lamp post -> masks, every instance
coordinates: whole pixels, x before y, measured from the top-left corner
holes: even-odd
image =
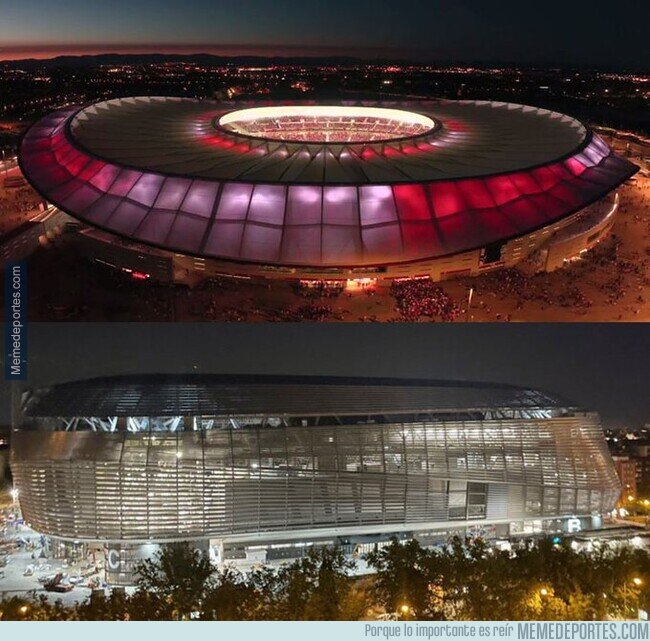
[[[470,287],[470,289],[468,293],[467,308],[466,313],[466,322],[469,322],[470,316],[470,309],[473,297],[474,291],[474,287]]]

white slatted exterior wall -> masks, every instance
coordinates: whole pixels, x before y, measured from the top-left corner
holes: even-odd
[[[486,521],[593,514],[613,509],[620,487],[596,416],[585,414],[571,417],[519,420],[462,421],[298,427],[273,427],[149,434],[27,431],[15,434],[12,466],[25,518],[37,531],[72,539],[147,541],[339,528],[433,524],[449,521],[447,481],[487,484]]]

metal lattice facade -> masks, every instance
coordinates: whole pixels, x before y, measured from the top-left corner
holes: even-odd
[[[553,409],[529,408],[529,414],[511,413],[512,418],[494,418],[494,411],[463,420],[451,419],[448,412],[422,421],[412,414],[387,422],[360,422],[359,417],[340,417],[339,424],[269,424],[242,427],[244,420],[212,429],[153,430],[140,416],[138,425],[150,427],[143,431],[67,431],[62,418],[59,429],[33,429],[53,418],[32,418],[32,427],[15,433],[11,463],[26,520],[38,531],[69,539],[117,541],[153,541],[212,538],[252,540],[369,532],[406,531],[475,523],[493,523],[599,514],[613,509],[620,488],[597,415],[572,408],[561,413],[553,400],[541,395]],[[326,396],[349,395],[349,386],[329,385]],[[383,387],[383,395],[398,405],[399,387]],[[182,421],[167,420],[166,426],[199,425],[194,417],[184,417]],[[414,386],[403,386],[403,393],[413,401]],[[492,389],[496,398],[506,390],[515,388]]]

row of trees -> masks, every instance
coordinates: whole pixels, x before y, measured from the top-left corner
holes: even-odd
[[[387,611],[399,611],[405,603],[409,608],[409,615],[419,619],[472,620],[598,620],[609,618],[636,618],[640,607],[646,610],[648,597],[646,577],[650,577],[650,556],[646,551],[628,546],[613,548],[603,546],[588,552],[576,552],[568,543],[556,544],[547,539],[534,544],[529,543],[511,551],[495,551],[482,539],[462,541],[455,537],[445,549],[423,549],[415,540],[402,545],[391,545],[368,556],[368,561],[377,571],[373,585],[375,599]]]
[[[174,620],[191,619],[214,620],[349,620],[374,619],[381,614],[394,613],[401,618],[424,620],[587,620],[613,618],[636,618],[639,608],[648,609],[647,582],[650,578],[650,554],[630,547],[596,549],[590,553],[574,551],[569,544],[558,545],[546,540],[509,551],[496,551],[483,540],[454,538],[444,548],[424,549],[415,541],[400,543],[394,539],[390,545],[365,557],[374,574],[354,576],[355,563],[336,548],[311,549],[303,558],[275,569],[266,567],[244,573],[232,567],[217,568],[199,552],[183,544],[168,545],[154,558],[143,562],[138,569],[137,589],[130,595],[115,591],[108,597],[95,597],[70,607],[48,601],[44,594],[35,600],[13,598],[0,603],[1,619],[66,620]]]

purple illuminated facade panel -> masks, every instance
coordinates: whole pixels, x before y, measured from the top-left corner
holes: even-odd
[[[208,218],[181,213],[178,213],[175,218],[167,239],[166,244],[187,252],[194,254],[199,253],[202,240],[207,229],[208,223]]]
[[[395,202],[391,187],[387,185],[360,186],[360,216],[361,226],[365,227],[383,223],[393,223],[397,221],[397,215],[395,206]]]
[[[255,222],[281,226],[284,221],[286,194],[286,187],[281,185],[257,184],[254,188],[248,213],[247,222]]]
[[[179,209],[192,183],[191,179],[178,178],[174,177],[170,177],[165,179],[163,186],[162,186],[154,203],[154,208],[166,210],[174,211]]]
[[[358,227],[360,223],[360,218],[358,201],[357,188],[349,186],[325,186],[323,198],[323,225],[341,225]]]
[[[288,187],[288,194],[287,213],[285,223],[286,226],[299,225],[320,225],[322,220],[322,208],[323,188],[319,186],[307,185],[297,185]]]
[[[253,190],[253,184],[234,183],[230,183],[224,185],[216,215],[217,220],[245,220],[249,207]]]
[[[146,207],[151,207],[154,203],[164,181],[164,177],[154,174],[143,174],[128,194],[128,199],[136,202]]]
[[[181,206],[181,211],[205,218],[212,217],[213,208],[219,187],[219,183],[200,180],[195,180],[189,189]]]

